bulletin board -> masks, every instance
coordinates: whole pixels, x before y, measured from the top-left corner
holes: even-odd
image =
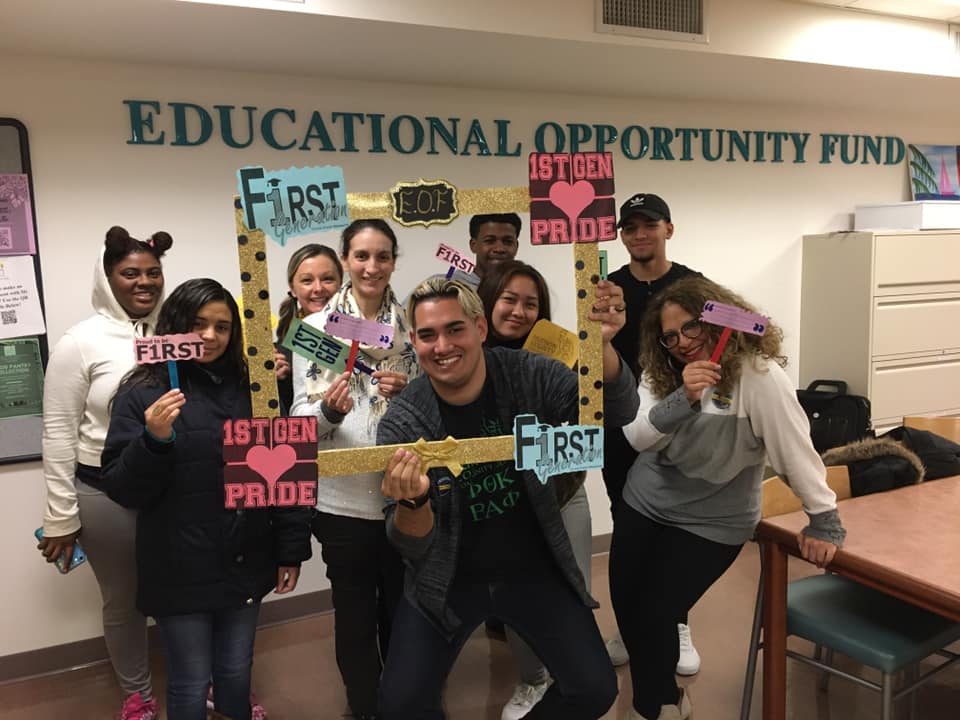
[[[41,270],[37,243],[35,199],[27,129],[20,121],[9,118],[0,118],[0,464],[39,460],[41,455],[43,374],[48,357]]]

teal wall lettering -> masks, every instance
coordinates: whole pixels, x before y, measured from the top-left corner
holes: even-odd
[[[744,161],[750,161],[749,135],[746,130],[744,133],[734,130],[727,130],[728,144],[727,162],[732,162],[736,160],[734,156],[734,150],[738,151]]]
[[[551,121],[540,123],[535,132],[535,145],[537,152],[543,153],[547,152],[554,153],[560,153],[564,151],[565,145],[565,134],[563,128],[558,124]],[[552,149],[547,149],[545,137],[547,129],[553,130],[554,142]]]
[[[828,164],[832,162],[832,157],[835,153],[835,148],[840,136],[832,133],[824,133],[820,135],[822,144],[820,164]]]
[[[701,128],[701,141],[703,158],[708,161],[713,162],[719,160],[723,153],[723,144],[724,130],[720,129],[716,130],[718,137],[717,149],[716,153],[712,153],[711,148],[711,136],[714,131],[711,129]]]
[[[453,155],[457,153],[459,149],[458,134],[458,128],[459,118],[448,118],[450,125],[449,129],[444,125],[442,120],[437,117],[430,116],[426,118],[429,125],[430,148],[427,152],[427,154],[435,155],[440,153],[436,150],[437,134]]]
[[[315,139],[320,141],[320,145],[317,149],[321,151],[332,152],[336,150],[331,140],[322,117],[319,111],[313,111],[307,131],[299,150],[310,150],[310,141]]]
[[[810,137],[810,133],[801,133],[791,132],[790,137],[794,145],[795,152],[794,163],[797,164],[806,162],[804,156],[806,144]]]
[[[595,139],[595,147],[597,152],[605,152],[607,146],[615,143],[618,135],[617,130],[614,126],[607,124],[595,124],[593,127]]]
[[[471,145],[476,145],[478,156],[490,156],[491,154],[483,130],[481,123],[478,119],[473,119],[470,126],[467,137],[461,155],[470,155],[470,149]]]
[[[897,137],[888,136],[884,138],[887,142],[885,164],[890,165],[898,164],[903,161],[906,149],[905,144],[901,138]]]
[[[244,106],[243,109],[246,113],[247,123],[246,140],[242,143],[234,137],[232,117],[232,112],[236,107],[232,105],[216,105],[213,107],[217,110],[219,120],[221,137],[223,141],[227,146],[238,149],[248,147],[253,143],[254,137],[254,124],[253,113],[257,110],[256,106]]]
[[[652,128],[653,134],[653,152],[651,156],[651,160],[674,160],[673,154],[670,148],[670,144],[674,137],[672,130],[665,127],[655,126]]]
[[[682,147],[681,161],[692,161],[693,159],[691,152],[692,148],[692,138],[699,136],[699,130],[692,128],[676,128],[675,133],[681,137]]]
[[[331,121],[335,124],[340,120],[342,121],[343,135],[343,144],[340,150],[342,152],[358,152],[355,139],[355,132],[354,121],[359,120],[361,124],[365,121],[363,113],[333,112],[331,115]]]
[[[765,155],[764,131],[751,131],[755,139],[755,147],[754,162],[766,162]]]
[[[294,110],[285,108],[273,108],[265,113],[261,121],[261,135],[266,143],[272,148],[280,150],[288,150],[296,145],[296,140],[291,140],[289,143],[281,145],[277,140],[274,130],[274,120],[278,114],[287,116],[292,124],[296,119],[296,114]]]
[[[418,118],[410,115],[399,115],[390,122],[388,134],[390,144],[393,149],[403,154],[412,154],[417,152],[423,145],[425,133],[422,125]],[[412,133],[412,144],[408,147],[404,147],[401,141],[401,123],[406,120],[410,126]]]
[[[383,133],[382,122],[384,118],[384,114],[374,113],[376,114],[366,114],[370,121],[371,135],[371,146],[368,152],[373,153],[385,153],[383,142]]]
[[[191,103],[172,102],[167,104],[173,109],[175,140],[170,145],[177,146],[194,146],[206,143],[212,134],[213,122],[209,112],[201,106]],[[192,111],[199,123],[199,133],[195,139],[190,139],[188,133],[188,121],[187,114],[188,110]]]
[[[509,140],[509,128],[510,120],[498,119],[494,121],[497,127],[497,156],[509,156],[513,157],[520,156],[522,151],[520,142],[516,143],[513,151],[508,151],[507,148]]]
[[[782,149],[783,141],[789,138],[789,134],[785,132],[767,132],[767,138],[774,140],[774,153],[772,162],[779,163],[783,163]]]
[[[859,155],[860,145],[860,135],[844,135],[841,139],[841,159],[844,164],[852,164],[856,163]]]
[[[164,144],[165,133],[161,130],[155,138],[148,138],[144,130],[148,131],[152,135],[154,131],[154,115],[160,113],[160,103],[156,101],[122,100],[123,104],[127,105],[129,110],[131,135],[126,144],[135,144],[160,145]],[[150,108],[152,112],[148,110],[145,116],[144,108]]]
[[[570,153],[576,153],[580,151],[580,146],[588,142],[592,139],[593,133],[592,128],[588,125],[577,123],[568,123],[567,128],[569,133],[570,145]]]
[[[863,136],[864,150],[863,155],[862,164],[869,164],[868,156],[873,158],[873,163],[878,165],[881,164],[881,147],[882,141],[879,136],[874,137],[870,136]]]
[[[627,158],[633,160],[639,159],[645,156],[649,148],[649,135],[646,129],[637,125],[631,125],[624,129],[620,142],[622,154]],[[638,135],[637,151],[633,152],[633,144],[631,139],[634,134]]]

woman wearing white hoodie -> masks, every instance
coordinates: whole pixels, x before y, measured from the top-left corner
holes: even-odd
[[[55,345],[46,370],[43,404],[43,470],[47,488],[47,505],[39,547],[50,563],[63,556],[65,567],[69,568],[79,535],[99,585],[103,601],[103,628],[107,648],[125,699],[116,720],[152,720],[158,716],[147,659],[146,618],[136,609],[135,512],[117,505],[98,489],[100,458],[110,418],[109,405],[123,377],[134,368],[134,338],[153,334],[165,282],[160,259],[174,242],[169,234],[157,231],[147,242],[133,239],[124,228],[114,226],[107,232],[105,244],[95,264],[92,303],[97,314],[71,327]]]

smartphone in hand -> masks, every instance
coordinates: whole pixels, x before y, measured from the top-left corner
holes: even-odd
[[[66,574],[86,561],[86,557],[78,540],[74,542],[74,550],[72,560],[70,566],[66,568],[63,554],[57,558],[54,564],[62,574]],[[37,540],[41,540],[43,536],[42,528],[37,528],[34,533]]]

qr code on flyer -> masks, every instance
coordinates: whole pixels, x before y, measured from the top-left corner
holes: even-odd
[[[13,250],[13,235],[12,228],[0,226],[0,250]]]
[[[0,324],[5,325],[13,325],[17,324],[17,315],[16,310],[4,310],[0,312]]]

